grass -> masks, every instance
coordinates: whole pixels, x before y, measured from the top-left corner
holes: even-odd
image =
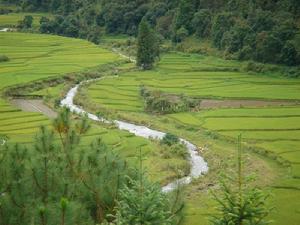
[[[98,104],[103,105],[110,109],[125,111],[143,111],[143,102],[139,95],[139,86],[142,85],[161,90],[168,93],[185,94],[193,97],[204,98],[250,99],[281,100],[300,100],[300,94],[299,90],[300,84],[299,80],[288,79],[276,76],[269,77],[260,75],[252,75],[242,72],[229,72],[225,70],[229,69],[233,70],[239,68],[241,65],[234,61],[226,61],[211,57],[204,57],[192,55],[173,54],[169,54],[163,57],[156,70],[143,72],[138,71],[126,73],[114,80],[109,79],[101,81],[92,85],[89,89],[89,96],[95,100]],[[215,67],[226,71],[214,72]]]
[[[86,41],[55,36],[34,34],[14,33],[8,33],[0,32],[0,45],[1,52],[9,57],[10,61],[1,63],[0,68],[0,90],[2,92],[6,88],[14,85],[28,83],[37,80],[45,79],[51,77],[58,77],[71,72],[79,71],[117,60],[119,57]],[[23,112],[11,106],[7,101],[0,100],[0,133],[8,135],[13,141],[32,140],[33,135],[38,129],[39,125],[47,125],[51,122],[45,117],[36,113],[29,113]]]
[[[6,87],[18,84],[27,83],[31,81],[52,77],[55,77],[69,73],[80,71],[89,68],[105,64],[120,59],[117,55],[113,54],[106,50],[86,41],[78,39],[73,39],[49,35],[14,33],[10,33],[0,32],[0,44],[1,54],[4,54],[10,58],[10,61],[0,63],[0,73],[1,79],[0,90]]]
[[[1,63],[0,68],[0,91],[15,85],[29,83],[38,80],[63,76],[67,73],[82,71],[116,61],[121,59],[118,55],[114,54],[107,50],[83,40],[55,36],[23,33],[0,33],[0,38],[1,52],[9,57],[11,61]],[[85,147],[97,138],[100,138],[114,150],[124,157],[134,166],[137,161],[137,156],[140,148],[146,158],[144,164],[149,170],[150,177],[163,185],[172,180],[177,176],[177,170],[174,168],[189,168],[188,163],[185,159],[173,156],[168,158],[164,157],[166,149],[156,142],[137,137],[124,131],[120,131],[115,128],[107,127],[100,124],[93,124],[92,129],[83,137],[82,146]],[[40,113],[34,113],[24,112],[12,106],[5,99],[0,99],[0,134],[7,136],[10,142],[18,142],[31,147],[35,136],[41,125],[51,128],[52,121]],[[65,83],[54,87],[50,87],[32,92],[31,95],[43,96],[49,99],[57,99],[62,97],[61,94],[67,84]]]
[[[256,100],[300,101],[300,80],[284,78],[278,74],[248,74],[240,70],[243,64],[236,61],[226,61],[218,58],[189,54],[178,54],[172,53],[164,55],[154,71],[135,71],[127,72],[114,79],[105,79],[90,85],[86,92],[93,103],[118,114],[120,118],[155,127],[162,130],[171,132],[188,139],[200,146],[209,146],[210,152],[203,153],[210,166],[210,174],[207,179],[211,179],[218,170],[226,171],[228,164],[224,158],[235,155],[232,149],[236,148],[230,143],[242,132],[244,145],[268,153],[264,154],[271,159],[288,162],[292,167],[279,167],[274,162],[264,158],[257,159],[249,163],[250,170],[257,174],[263,186],[269,186],[275,194],[273,204],[276,208],[271,217],[277,221],[273,224],[279,225],[286,224],[297,225],[300,218],[298,210],[290,210],[299,208],[299,203],[291,200],[299,198],[300,190],[300,182],[299,178],[300,172],[300,106],[285,106],[253,108],[219,109],[164,115],[166,116],[151,115],[144,113],[143,101],[139,94],[140,85],[174,94],[183,94],[198,98]],[[205,216],[212,212],[213,205],[205,190],[199,192],[199,186],[206,182],[202,180],[197,184],[188,187],[188,192],[198,193],[187,198],[188,203],[186,224],[209,224]],[[254,159],[256,155],[250,155],[250,160]],[[276,172],[280,168],[285,172]],[[265,162],[274,165],[269,167]],[[276,177],[276,173],[280,173],[280,177]]]
[[[167,93],[182,94],[200,98],[211,98],[284,100],[291,101],[300,99],[300,80],[282,78],[276,74],[259,75],[241,72],[242,63],[234,61],[226,61],[218,58],[189,54],[165,54],[155,70],[143,72],[139,71],[126,72],[115,79],[105,79],[91,85],[87,92],[89,98],[96,104],[115,112],[122,118],[155,127],[161,130],[170,132],[187,139],[198,145],[208,147],[207,151],[201,152],[210,165],[210,173],[187,187],[186,225],[208,224],[207,216],[212,213],[214,204],[207,190],[211,186],[215,187],[217,178],[220,172],[232,173],[235,163],[235,152],[233,144],[223,140],[233,140],[242,131],[245,145],[266,149],[290,162],[291,168],[279,167],[274,162],[250,152],[245,153],[247,173],[254,173],[258,175],[257,185],[270,187],[274,194],[274,205],[277,209],[272,215],[272,219],[276,219],[276,225],[288,224],[297,225],[299,220],[299,197],[299,178],[300,174],[299,157],[299,107],[221,109],[161,116],[144,114],[143,109],[143,102],[139,94],[139,87],[143,84],[154,89],[159,89]],[[45,35],[13,33],[0,33],[1,54],[7,55],[11,60],[0,64],[0,90],[17,84],[21,84],[83,70],[117,60],[117,56],[101,48],[82,40]],[[145,164],[149,169],[152,179],[164,183],[176,176],[175,167],[185,167],[186,160],[176,158],[164,158],[164,149],[155,142],[136,137],[125,132],[95,124],[83,140],[82,145],[86,146],[91,141],[98,137],[134,164],[136,159],[137,152],[142,149],[147,158]],[[30,145],[40,125],[51,126],[51,121],[39,113],[25,113],[11,106],[5,100],[0,100],[0,133],[8,136],[10,140]],[[57,98],[61,92],[62,85],[34,92],[33,94]],[[106,37],[104,41],[123,41],[124,37]],[[0,25],[7,23],[0,17]],[[15,21],[18,16],[12,16]]]
[[[45,17],[52,18],[53,16],[47,13],[33,13],[27,12],[29,13],[12,13],[1,15],[0,16],[0,27],[15,27],[18,22],[22,20],[27,15],[31,15],[33,18],[33,27],[39,27],[39,22],[41,18],[41,17]]]

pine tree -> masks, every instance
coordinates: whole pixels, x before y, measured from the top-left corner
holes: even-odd
[[[266,206],[266,202],[269,196],[260,189],[256,187],[249,187],[249,181],[243,177],[242,169],[242,161],[241,138],[241,134],[238,138],[238,144],[237,177],[235,185],[231,185],[222,180],[221,185],[221,194],[213,192],[213,195],[218,205],[217,209],[218,213],[212,217],[212,225],[241,225],[245,224],[254,225],[265,225],[271,223],[265,219],[270,212],[270,209]]]
[[[26,165],[28,161],[28,150],[24,147],[18,144],[14,144],[6,149],[8,156],[6,159],[8,176],[8,188],[4,194],[0,197],[7,197],[8,201],[3,205],[6,211],[3,213],[9,215],[8,219],[7,224],[19,224],[28,222],[30,218],[28,218],[30,211],[29,207],[32,200],[32,197],[30,189],[30,181],[27,177],[27,172]]]
[[[92,143],[90,147],[90,151],[86,152],[83,162],[84,167],[81,178],[84,186],[88,192],[87,196],[91,199],[91,203],[95,217],[96,222],[99,223],[103,222],[107,214],[112,214],[114,208],[118,193],[120,188],[124,186],[125,180],[125,176],[128,172],[127,164],[110,148],[99,139]]]
[[[168,225],[179,224],[182,219],[181,213],[184,206],[182,200],[181,191],[178,187],[174,192],[169,194],[163,193],[159,184],[149,181],[143,168],[143,162],[142,153],[140,149],[139,160],[139,169],[136,173],[136,179],[128,178],[128,184],[120,191],[119,195],[118,204],[116,209],[115,224],[118,225],[140,225],[144,224],[159,225]]]
[[[137,49],[137,66],[138,66],[145,70],[150,69],[152,68],[155,61],[159,56],[159,47],[158,43],[157,38],[154,32],[150,27],[149,23],[147,22],[145,18],[143,18],[139,26],[138,38]]]

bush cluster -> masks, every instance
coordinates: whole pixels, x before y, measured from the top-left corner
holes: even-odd
[[[5,55],[0,55],[0,62],[5,62],[9,61],[9,58]]]
[[[177,96],[178,95],[167,94],[162,92],[158,90],[150,90],[144,86],[141,86],[140,93],[143,98],[144,98],[145,110],[149,112],[152,112],[162,114],[181,112],[189,111],[195,108],[199,105],[199,101],[188,97],[183,95]]]

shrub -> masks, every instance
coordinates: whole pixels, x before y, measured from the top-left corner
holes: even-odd
[[[151,112],[163,114],[181,112],[189,111],[194,108],[195,108],[199,105],[199,101],[182,95],[167,94],[162,92],[158,90],[150,90],[145,87],[146,86],[141,86],[140,91],[140,95],[144,98],[145,108],[146,111]]]
[[[238,59],[241,60],[249,60],[253,58],[253,49],[249,46],[244,46],[239,52]]]
[[[16,26],[20,29],[27,29],[32,28],[34,18],[30,15],[27,15],[23,18],[24,19],[18,22],[18,26]]]
[[[293,66],[297,65],[297,53],[298,55],[296,48],[292,42],[287,42],[284,46],[281,51],[281,57],[280,61],[284,64],[288,66]]]
[[[168,133],[163,137],[162,141],[161,139],[161,144],[165,144],[166,145],[171,146],[175,144],[179,143],[179,138],[175,135]]]
[[[175,144],[170,147],[171,152],[175,155],[181,158],[186,158],[188,155],[188,153],[185,145],[181,143],[177,143]]]
[[[252,72],[259,73],[263,72],[263,69],[264,65],[260,63],[252,62],[254,61],[250,61],[244,66],[244,70],[248,72]]]
[[[0,55],[0,62],[5,62],[9,61],[9,58],[5,55]]]
[[[292,78],[300,78],[300,67],[294,67],[290,68],[287,68],[285,72],[284,72],[287,77]]]

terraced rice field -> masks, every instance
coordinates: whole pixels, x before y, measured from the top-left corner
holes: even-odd
[[[9,57],[10,61],[0,63],[0,92],[2,92],[5,88],[19,84],[29,83],[33,81],[53,77],[58,77],[65,74],[80,71],[120,60],[119,56],[86,41],[55,36],[46,35],[15,33],[2,33],[0,35],[0,53]],[[143,154],[148,157],[144,164],[149,168],[150,177],[155,180],[163,184],[177,176],[174,168],[187,165],[186,160],[182,159],[166,158],[160,157],[162,149],[159,144],[113,128],[104,127],[103,125],[93,124],[92,129],[83,137],[82,146],[84,148],[97,138],[101,138],[107,144],[120,154],[124,156],[131,163],[136,164],[138,152],[142,149]],[[18,142],[30,147],[34,139],[36,133],[41,125],[51,128],[52,121],[48,118],[40,113],[23,112],[12,105],[4,99],[0,99],[0,135],[6,136],[10,142]],[[53,96],[59,97],[64,84],[58,86],[34,92],[34,94],[45,95],[50,94]]]
[[[37,27],[39,26],[39,22],[42,16],[49,18],[53,17],[52,15],[45,13],[32,13],[28,12],[30,13],[12,13],[1,15],[0,16],[0,27],[6,28],[9,27],[13,27],[17,25],[19,21],[23,20],[23,18],[27,15],[31,15],[33,18],[33,27]]]
[[[289,218],[290,224],[297,224],[300,218],[299,211],[300,203],[291,199],[300,199],[300,111],[300,107],[282,107],[280,108],[265,108],[259,109],[255,108],[231,109],[225,109],[209,110],[197,113],[187,113],[172,115],[168,116],[174,119],[180,123],[190,126],[197,126],[214,132],[227,138],[232,139],[241,133],[246,144],[251,147],[258,148],[262,151],[267,151],[268,155],[281,161],[283,160],[290,164],[290,172],[281,177],[273,186],[273,192],[275,196],[275,205],[280,211],[275,213],[274,216],[277,221],[275,224],[283,224],[284,218]]]
[[[36,133],[40,125],[49,125],[50,122],[48,118],[44,116],[39,113],[25,113],[18,109],[12,106],[8,103],[0,99],[0,134],[6,135],[11,139],[22,142],[28,140],[28,137],[31,137],[31,141],[34,133]]]
[[[217,109],[157,116],[145,115],[143,107],[143,100],[139,94],[141,84],[153,89],[158,89],[167,93],[182,94],[203,99],[224,99],[257,100],[277,100],[291,102],[299,105],[300,95],[300,80],[281,77],[276,74],[250,74],[238,71],[242,64],[234,61],[226,61],[210,57],[178,54],[166,54],[162,59],[155,70],[143,72],[139,71],[128,72],[115,79],[105,79],[91,85],[88,89],[88,95],[94,102],[121,115],[132,114],[131,119],[143,117],[143,121],[149,124],[153,124],[155,120],[168,121],[176,126],[181,126],[198,131],[214,133],[226,140],[232,140],[242,133],[245,145],[263,151],[267,151],[269,156],[288,163],[290,167],[289,173],[283,175],[272,184],[272,190],[274,194],[274,204],[277,208],[272,216],[278,225],[286,224],[297,225],[300,220],[300,202],[295,200],[300,198],[300,105],[263,107]],[[187,224],[197,224],[192,218]]]
[[[156,70],[143,72],[137,71],[124,74],[118,78],[113,80],[106,80],[93,84],[89,89],[89,94],[97,103],[101,104],[110,109],[128,111],[143,111],[143,103],[139,93],[140,85],[144,85],[148,87],[170,93],[187,95],[200,98],[252,99],[275,100],[284,100],[291,101],[300,99],[300,81],[298,80],[281,78],[281,77],[261,75],[251,75],[244,72],[233,72],[243,65],[234,61],[225,61],[217,58],[198,56],[194,55],[168,54],[163,57]]]
[[[28,83],[35,80],[45,79],[49,77],[56,77],[68,73],[83,70],[87,68],[96,66],[117,60],[118,56],[100,48],[86,41],[46,35],[0,32],[0,48],[1,53],[9,57],[10,61],[0,63],[0,93],[5,88],[18,84]],[[13,107],[8,103],[1,99],[0,106],[0,133],[7,135],[15,140],[28,140],[28,136],[36,132],[39,126],[51,123],[45,116],[37,113],[25,113]]]
[[[14,33],[10,33],[0,32],[0,48],[1,54],[3,54],[10,58],[10,61],[6,62],[0,64],[0,80],[1,78],[0,90],[6,87],[17,84],[30,82],[35,80],[58,76],[68,73],[80,71],[89,68],[105,64],[113,61],[119,59],[117,55],[112,53],[89,42],[78,39],[73,39],[49,35]]]

